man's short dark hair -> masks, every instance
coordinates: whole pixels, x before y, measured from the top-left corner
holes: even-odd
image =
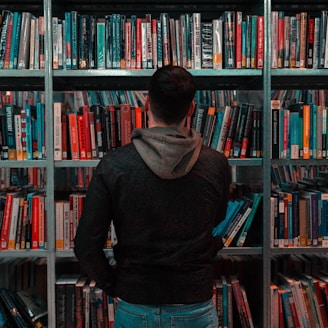
[[[196,90],[196,84],[193,76],[185,69],[179,66],[173,66],[169,65],[158,69],[153,75],[150,81],[148,92],[150,102],[151,110],[156,120],[158,120],[167,124],[171,124],[180,123],[187,114],[191,103],[194,98]]]

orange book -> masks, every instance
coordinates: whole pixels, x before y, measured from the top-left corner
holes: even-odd
[[[305,159],[309,159],[310,157],[310,122],[310,105],[304,104],[303,107],[303,158]]]
[[[69,133],[70,145],[71,159],[74,160],[79,160],[79,141],[77,123],[77,114],[73,113],[69,113],[71,114],[68,114],[68,121]]]
[[[136,107],[134,108],[135,112],[135,128],[142,128],[143,124],[142,123],[142,114],[143,116],[142,108],[140,107]]]
[[[11,218],[12,207],[13,205],[14,193],[7,193],[6,196],[5,205],[3,215],[3,220],[1,228],[1,240],[0,249],[3,250],[9,249],[8,248],[9,234],[10,230]]]
[[[121,142],[121,146],[131,143],[132,122],[131,117],[131,105],[129,104],[120,104],[120,122]]]

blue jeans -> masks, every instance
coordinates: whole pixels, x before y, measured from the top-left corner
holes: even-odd
[[[218,319],[216,310],[213,304],[212,300],[203,303],[176,305],[141,305],[128,303],[119,299],[115,313],[114,327],[117,328],[218,328]]]

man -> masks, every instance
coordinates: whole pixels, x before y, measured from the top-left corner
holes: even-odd
[[[119,299],[115,316],[115,327],[172,327],[217,327],[217,314],[212,302],[213,266],[215,255],[222,245],[221,239],[212,237],[212,230],[225,216],[228,198],[228,190],[231,176],[227,160],[223,155],[203,145],[201,136],[193,130],[185,127],[186,118],[194,112],[195,82],[191,74],[181,67],[165,66],[155,72],[151,79],[145,107],[148,117],[148,128],[133,130],[132,143],[113,151],[102,159],[95,171],[90,184],[75,239],[75,253],[80,262],[82,269],[107,293]],[[106,259],[103,249],[111,219],[113,220],[118,241],[114,248],[114,256],[117,263],[114,269]]]

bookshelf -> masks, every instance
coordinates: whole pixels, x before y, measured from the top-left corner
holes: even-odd
[[[45,19],[45,70],[0,70],[0,90],[44,90],[44,100],[47,113],[52,113],[53,103],[53,93],[74,90],[96,90],[105,87],[109,90],[144,90],[149,77],[154,73],[153,69],[128,70],[118,69],[55,70],[52,66],[52,17],[57,16],[63,18],[65,11],[76,10],[80,13],[102,16],[106,13],[123,13],[127,15],[135,14],[142,17],[149,12],[158,18],[161,12],[167,12],[174,17],[186,12],[201,12],[203,20],[212,19],[227,10],[240,10],[247,14],[263,15],[265,23],[264,36],[264,69],[224,69],[220,70],[208,69],[189,69],[196,78],[198,89],[211,90],[219,89],[226,90],[258,90],[262,92],[263,102],[263,141],[268,141],[271,137],[271,90],[292,88],[307,89],[328,89],[328,71],[324,69],[271,69],[271,12],[276,9],[295,14],[300,11],[307,11],[313,13],[328,9],[326,1],[294,0],[290,1],[274,0],[252,0],[247,2],[240,0],[228,1],[174,0],[158,1],[147,0],[141,1],[101,1],[93,3],[85,0],[60,0],[56,1],[46,0],[29,1],[19,0],[12,1],[4,0],[1,7],[14,11],[29,11],[36,15],[43,15]],[[248,258],[254,256],[260,259],[260,265],[256,267],[261,280],[255,288],[261,303],[260,309],[255,316],[255,327],[270,327],[270,288],[272,264],[271,260],[274,255],[315,254],[324,254],[328,251],[324,248],[272,248],[270,238],[272,234],[270,223],[271,164],[317,164],[318,160],[270,160],[271,142],[263,142],[263,155],[261,158],[229,159],[231,165],[237,173],[237,177],[243,176],[250,180],[250,171],[257,171],[257,180],[261,181],[263,196],[262,235],[262,244],[256,247],[224,248],[219,255],[226,257],[241,257],[245,261],[253,261]],[[56,251],[55,246],[55,170],[59,168],[95,167],[99,160],[73,161],[54,161],[53,152],[53,129],[47,129],[46,142],[47,156],[45,160],[31,161],[0,161],[0,168],[21,168],[38,167],[47,169],[46,204],[48,219],[47,231],[48,235],[48,250],[30,250],[0,251],[0,262],[23,259],[38,259],[47,263],[47,295],[49,318],[49,327],[56,327],[55,288],[56,275],[62,267],[61,263],[69,263],[75,267],[73,251]],[[46,126],[53,127],[52,115],[46,115]],[[328,159],[320,160],[320,164],[328,165]],[[112,256],[111,249],[107,255]]]

